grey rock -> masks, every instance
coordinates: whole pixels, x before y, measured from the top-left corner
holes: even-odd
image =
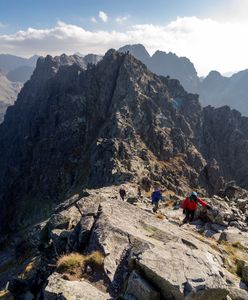
[[[173,225],[166,221],[160,221],[148,213],[125,202],[117,200],[113,202],[109,201],[103,201],[101,205],[101,213],[96,221],[91,237],[88,250],[95,250],[101,248],[105,254],[104,266],[106,273],[111,281],[117,284],[121,282],[121,275],[124,271],[126,264],[124,260],[135,259],[138,269],[141,270],[145,280],[152,284],[166,299],[184,299],[184,296],[191,297],[209,297],[209,299],[224,299],[228,292],[228,287],[223,277],[222,260],[218,253],[210,247],[191,236],[186,232],[180,230],[177,226]]]
[[[130,276],[128,280],[128,285],[125,293],[124,298],[129,300],[131,296],[138,300],[159,300],[160,296],[158,292],[140,275],[135,271],[133,271]]]
[[[242,212],[245,212],[246,207],[248,204],[248,199],[238,199],[237,202],[237,204],[239,208]]]
[[[107,293],[104,293],[89,283],[85,281],[69,281],[62,279],[60,274],[54,272],[48,279],[48,283],[44,291],[44,299],[47,300],[63,299],[74,300],[80,299],[83,300],[94,300],[99,299],[106,300],[111,298]]]

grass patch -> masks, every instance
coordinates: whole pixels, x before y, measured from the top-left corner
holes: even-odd
[[[161,213],[157,213],[156,215],[156,219],[157,218],[161,220],[164,220],[165,218],[166,217],[162,214]]]
[[[242,271],[245,263],[243,262],[245,261],[239,260],[237,262],[237,270],[236,271],[238,276],[241,277],[242,277]]]
[[[57,270],[58,272],[66,275],[65,279],[71,280],[78,279],[84,277],[85,272],[88,265],[94,270],[95,269],[101,269],[103,266],[104,262],[104,258],[103,254],[99,251],[95,251],[89,254],[83,255],[79,253],[73,253],[60,257],[57,263]]]
[[[247,248],[243,246],[240,242],[234,242],[236,243],[232,243],[232,245],[233,247],[238,249],[242,251],[247,251]]]
[[[103,254],[99,251],[95,251],[90,254],[86,256],[85,262],[93,267],[98,268],[102,268],[104,263],[104,258]]]
[[[176,201],[170,200],[165,200],[164,205],[166,207],[173,207],[175,205]]]
[[[226,266],[227,270],[231,273],[240,277],[242,276],[243,260],[242,259],[242,252],[239,251],[243,251],[246,249],[238,242],[236,242],[231,244],[225,241],[221,241],[220,245],[222,245],[223,249],[227,255],[227,256],[225,259],[224,263]]]
[[[60,273],[68,274],[69,275],[77,277],[75,278],[80,278],[82,275],[85,261],[85,257],[82,255],[78,253],[71,253],[71,254],[60,257],[57,263],[57,271]]]

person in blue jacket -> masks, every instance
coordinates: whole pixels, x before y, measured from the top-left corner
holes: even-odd
[[[157,212],[158,208],[159,208],[159,204],[162,199],[162,193],[161,189],[157,188],[156,188],[152,194],[151,196],[153,208],[153,212]]]

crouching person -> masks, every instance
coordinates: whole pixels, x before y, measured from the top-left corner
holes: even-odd
[[[186,197],[182,205],[183,213],[186,215],[183,221],[183,225],[185,223],[192,222],[194,219],[195,212],[199,203],[204,207],[211,210],[212,209],[211,206],[210,206],[200,198],[196,192],[192,192],[189,197]]]

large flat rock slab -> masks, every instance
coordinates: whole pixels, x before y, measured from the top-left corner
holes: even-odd
[[[59,299],[74,300],[98,300],[96,299],[106,300],[112,298],[106,293],[102,292],[95,287],[89,283],[85,281],[68,281],[61,278],[61,274],[55,273],[48,278],[48,284],[44,291],[44,300],[55,300]]]

